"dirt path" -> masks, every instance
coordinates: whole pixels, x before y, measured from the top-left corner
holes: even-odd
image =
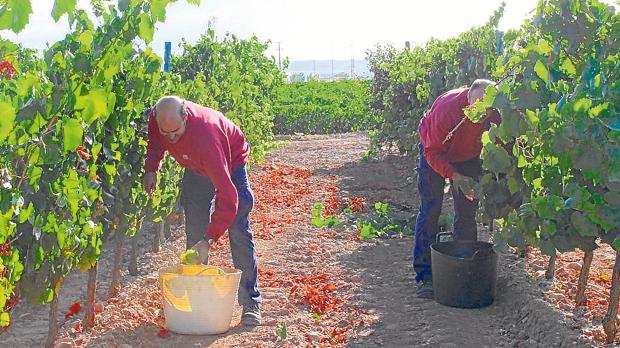
[[[175,262],[185,243],[183,225],[173,226],[173,237],[159,253],[144,253],[139,262],[141,274],[135,277],[123,273],[123,290],[118,298],[104,302],[106,310],[98,315],[94,330],[80,330],[81,313],[64,323],[58,346],[119,347],[301,347],[306,346],[407,347],[584,347],[591,343],[579,340],[579,329],[568,326],[563,316],[543,299],[544,286],[533,280],[525,270],[525,260],[509,253],[501,256],[497,298],[493,305],[483,309],[467,310],[444,307],[432,301],[416,299],[411,260],[412,237],[358,241],[354,230],[319,230],[309,223],[311,204],[333,197],[364,197],[367,204],[379,200],[389,203],[393,214],[407,221],[416,212],[417,198],[413,176],[414,163],[398,156],[390,156],[375,162],[360,161],[368,145],[367,136],[358,133],[330,136],[289,137],[286,145],[271,152],[264,163],[251,168],[251,180],[258,200],[252,217],[259,255],[260,284],[263,297],[264,325],[254,328],[239,327],[240,308],[236,308],[230,332],[215,336],[185,336],[164,331],[156,270]],[[2,347],[42,347],[47,330],[47,307],[22,304],[16,308],[14,325],[0,337]],[[83,299],[87,274],[77,273],[67,279],[61,293],[60,311],[64,313],[73,301]],[[109,252],[100,263],[99,297],[105,298],[111,256]],[[215,265],[231,265],[227,242],[223,243],[212,255]],[[139,237],[142,251],[149,249],[152,231],[150,226]],[[288,339],[281,341],[275,332],[285,322],[288,328]],[[484,230],[479,239],[489,239],[489,232]],[[446,198],[444,211],[449,211],[451,202]]]

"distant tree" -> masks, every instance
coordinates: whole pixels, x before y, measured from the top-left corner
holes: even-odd
[[[295,74],[291,74],[289,77],[290,82],[304,82],[306,81],[306,77],[304,73],[293,73]]]

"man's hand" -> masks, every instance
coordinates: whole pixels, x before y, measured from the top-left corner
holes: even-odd
[[[145,190],[148,195],[152,194],[156,186],[157,178],[157,173],[153,172],[146,172],[144,176],[143,181],[143,185]]]
[[[198,252],[197,264],[208,264],[209,253],[210,245],[207,240],[203,239],[194,245],[192,248]]]

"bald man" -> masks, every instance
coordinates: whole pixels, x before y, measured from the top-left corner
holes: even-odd
[[[150,195],[155,187],[157,180],[156,174],[160,168],[163,157],[166,151],[180,164],[186,168],[181,187],[181,201],[186,217],[187,248],[193,248],[199,252],[199,261],[207,265],[210,245],[217,240],[228,230],[234,266],[242,271],[238,296],[239,304],[243,306],[242,321],[243,325],[261,325],[260,298],[257,280],[257,263],[256,250],[249,222],[249,215],[254,203],[253,193],[247,178],[246,165],[250,151],[250,147],[239,127],[217,111],[174,96],[167,96],[160,99],[151,111],[148,132],[148,142],[145,166],[144,188]],[[215,196],[215,206],[212,212],[212,201]]]
[[[420,205],[416,221],[413,255],[413,263],[416,279],[420,283],[416,293],[419,298],[432,298],[434,294],[432,284],[431,256],[430,245],[434,242],[439,229],[438,223],[443,201],[445,180],[458,181],[477,179],[482,173],[480,155],[482,147],[481,140],[482,133],[490,128],[490,123],[500,124],[500,115],[493,109],[488,109],[485,117],[478,123],[471,122],[465,115],[464,110],[483,98],[487,87],[496,85],[493,81],[478,78],[469,86],[448,91],[437,98],[421,120],[418,130],[420,136],[418,172],[417,176]],[[477,240],[477,228],[475,219],[478,202],[473,192],[462,192],[458,185],[452,185],[454,212],[453,236],[457,240]]]

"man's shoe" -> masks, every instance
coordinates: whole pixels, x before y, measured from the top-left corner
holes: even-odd
[[[432,280],[426,280],[421,283],[416,291],[416,294],[418,298],[429,299],[433,299],[434,297],[432,282]]]
[[[260,303],[253,303],[255,304],[245,305],[243,307],[242,317],[241,321],[243,325],[250,326],[257,326],[261,324],[261,318],[262,320],[260,309]]]

